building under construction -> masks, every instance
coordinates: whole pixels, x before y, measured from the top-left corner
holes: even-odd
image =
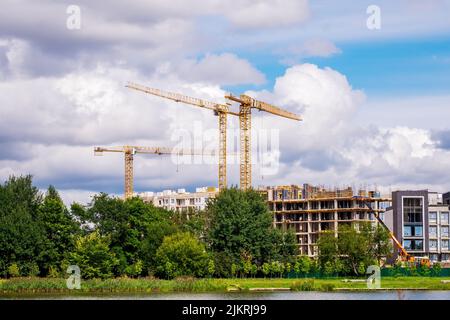
[[[337,234],[340,225],[362,222],[368,222],[377,223],[373,212],[378,212],[381,218],[384,218],[385,209],[391,205],[391,198],[381,197],[380,192],[360,189],[355,192],[351,187],[340,189],[328,190],[323,187],[318,187],[305,184],[301,186],[296,185],[271,187],[260,190],[266,198],[269,208],[273,213],[273,227],[285,230],[292,230],[296,235],[300,253],[309,256],[317,256],[317,243],[320,233],[327,230],[333,231]],[[363,199],[371,205],[372,210],[366,207],[361,199]]]

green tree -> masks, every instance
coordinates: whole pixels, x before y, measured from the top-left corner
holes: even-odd
[[[201,277],[207,274],[209,257],[203,244],[191,234],[186,232],[187,233],[178,233],[165,237],[162,244],[158,249],[156,254],[157,268],[158,275],[167,278],[175,276],[190,276]],[[166,269],[167,262],[170,262],[174,270],[173,274],[169,274]]]
[[[16,263],[22,275],[28,275],[35,265],[42,262],[41,253],[43,249],[45,240],[43,228],[38,218],[37,213],[38,209],[42,202],[42,196],[37,188],[32,185],[32,177],[28,176],[10,177],[0,188],[0,275],[6,276],[8,272],[8,266]]]
[[[213,259],[209,259],[207,268],[207,272],[208,276],[213,277],[215,272],[215,264]]]
[[[84,224],[94,225],[101,235],[110,237],[111,241],[110,246],[112,252],[114,252],[119,262],[116,267],[114,272],[116,275],[127,274],[132,274],[139,270],[149,272],[154,272],[156,268],[155,261],[156,251],[161,244],[165,236],[172,234],[178,230],[175,224],[172,220],[172,213],[161,208],[157,208],[137,197],[126,200],[108,196],[107,194],[102,193],[95,196],[89,206],[86,210],[79,206],[72,206],[72,209],[79,218]],[[141,268],[135,268],[141,265]]]
[[[55,188],[50,186],[42,204],[38,207],[38,218],[43,227],[44,235],[44,247],[41,252],[42,266],[44,270],[44,274],[48,274],[51,267],[59,268],[66,254],[74,249],[74,239],[79,230],[78,226],[68,211]]]
[[[270,263],[266,262],[262,264],[262,272],[265,278],[266,277],[271,273],[271,268]]]
[[[207,205],[206,212],[209,226],[208,239],[211,249],[215,252],[223,252],[230,257],[234,263],[239,263],[240,259],[241,253],[245,252],[252,256],[252,262],[259,265],[283,254],[291,249],[291,242],[287,247],[283,245],[283,241],[274,241],[275,239],[280,240],[279,233],[274,230],[272,226],[272,215],[269,211],[267,206],[261,195],[254,190],[241,191],[236,188],[222,190],[217,196],[209,201]]]
[[[301,274],[305,276],[311,271],[311,264],[312,264],[311,260],[308,256],[302,255],[300,256],[298,256],[294,264],[293,269],[296,274]]]
[[[355,225],[346,225],[340,226],[338,233],[338,237],[335,237],[334,232],[322,232],[318,241],[319,255],[319,265],[323,271],[325,268],[325,264],[329,263],[328,266],[332,265],[336,273],[360,275],[365,274],[365,268],[370,265],[380,263],[381,259],[389,254],[392,248],[390,244],[389,236],[382,227],[375,227],[374,229],[370,223],[359,223],[359,230],[356,230]]]
[[[318,257],[318,263],[321,270],[325,270],[326,267],[329,271],[330,266],[334,266],[338,258],[339,260],[338,240],[335,236],[334,232],[330,231],[323,231],[320,235],[318,242],[317,242],[319,254]]]
[[[370,251],[371,259],[376,260],[379,266],[381,264],[382,259],[392,254],[393,250],[390,235],[388,230],[387,230],[379,224],[377,224],[374,229],[370,223],[361,225],[361,232],[367,236],[368,240],[368,247]]]
[[[369,239],[366,233],[362,232],[359,232],[352,226],[343,225],[345,226],[340,227],[338,237],[338,251],[341,256],[345,256],[345,260],[342,260],[349,268],[355,275],[361,274],[360,265],[364,264],[368,265],[373,264],[373,255],[371,255],[370,244]]]
[[[110,241],[109,236],[101,236],[98,231],[92,233],[84,236],[79,236],[76,238],[74,251],[69,254],[66,264],[77,265],[80,269],[82,277],[86,279],[95,278],[108,278],[113,276],[113,269],[118,264],[118,260],[115,255],[116,254],[109,249]]]

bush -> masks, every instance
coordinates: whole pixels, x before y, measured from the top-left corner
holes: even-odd
[[[321,285],[320,288],[321,291],[333,291],[335,289],[335,285],[331,283],[325,283]]]
[[[431,274],[433,276],[440,276],[442,268],[441,264],[437,262],[435,262],[432,267]]]
[[[206,275],[208,271],[208,267],[209,257],[203,244],[191,234],[186,232],[184,233],[177,233],[173,235],[165,237],[162,244],[158,249],[156,253],[157,274],[162,277],[169,279],[174,277],[183,276],[187,276],[202,277]]]
[[[300,281],[297,281],[293,282],[290,288],[294,291],[313,291],[314,289],[314,280],[304,280]]]
[[[51,266],[49,267],[48,276],[50,278],[58,278],[60,277],[60,273],[57,267],[53,266]]]
[[[38,265],[36,263],[32,263],[27,266],[26,275],[31,277],[35,277],[39,275],[40,274],[40,270]]]
[[[113,273],[112,272],[114,267],[118,264],[118,260],[113,252],[112,253],[109,247],[110,241],[109,237],[102,237],[97,231],[85,236],[79,236],[76,240],[74,252],[70,253],[68,260],[70,264],[77,265],[80,269],[82,277],[86,279],[95,278],[107,278],[112,277]]]
[[[125,268],[125,273],[127,276],[134,277],[140,276],[143,270],[143,264],[142,260],[137,260],[134,264],[130,265]]]
[[[11,277],[19,277],[20,275],[20,270],[17,264],[16,263],[12,263],[14,264],[9,265],[7,269],[8,276]]]

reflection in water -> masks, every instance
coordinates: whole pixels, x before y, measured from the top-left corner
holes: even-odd
[[[0,296],[0,299],[42,299],[83,300],[87,299],[92,300],[115,299],[134,300],[233,300],[237,299],[248,300],[450,300],[450,291],[432,291],[402,290],[388,291],[378,290],[373,292],[284,292],[262,293],[156,293],[148,294],[144,293],[128,294],[86,294],[62,295],[48,294],[30,295]]]

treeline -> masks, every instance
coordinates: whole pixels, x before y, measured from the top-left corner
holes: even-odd
[[[103,193],[96,195],[88,205],[74,203],[67,209],[55,188],[51,186],[43,195],[33,184],[31,176],[9,178],[0,188],[0,277],[26,276],[65,277],[68,265],[78,265],[83,278],[97,278],[153,276],[166,279],[182,276],[207,277],[280,277],[293,272],[299,275],[364,275],[368,265],[377,264],[393,250],[387,232],[380,227],[374,228],[368,224],[359,224],[360,233],[352,226],[342,228],[337,238],[333,232],[322,232],[318,242],[318,259],[311,259],[305,256],[299,256],[294,232],[281,230],[272,226],[273,218],[260,194],[253,190],[243,191],[233,188],[221,191],[219,195],[209,201],[205,211],[192,210],[186,213],[179,213],[156,207],[136,197],[125,201]]]
[[[135,197],[125,201],[102,193],[94,196],[90,204],[86,206],[76,203],[67,208],[54,187],[50,186],[44,195],[33,185],[31,176],[9,178],[0,188],[0,275],[4,277],[27,276],[59,277],[64,275],[68,265],[79,265],[83,278],[95,278],[154,276],[166,279],[184,275],[199,277],[223,277],[267,273],[269,263],[271,274],[287,264],[294,265],[297,252],[294,234],[272,229],[272,217],[260,195],[252,190],[243,192],[234,188],[226,190],[210,202],[204,212],[194,211],[179,213],[158,208]]]

